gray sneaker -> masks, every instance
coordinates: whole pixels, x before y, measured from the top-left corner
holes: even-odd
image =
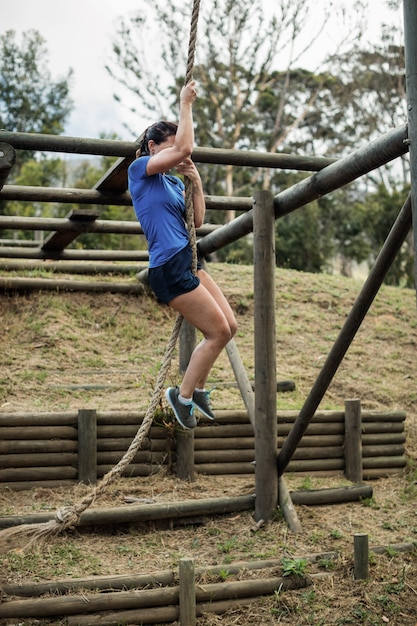
[[[211,408],[210,397],[210,393],[214,390],[212,389],[208,391],[204,390],[195,390],[193,394],[193,401],[197,409],[204,415],[208,418],[214,421],[215,416]]]
[[[181,403],[178,399],[179,393],[179,387],[170,387],[166,390],[165,397],[172,408],[175,416],[180,425],[185,429],[194,429],[197,425],[197,421],[193,414],[194,412],[194,407],[193,403],[185,404]]]

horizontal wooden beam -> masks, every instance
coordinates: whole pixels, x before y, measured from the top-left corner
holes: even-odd
[[[132,283],[116,283],[112,281],[94,281],[72,280],[14,277],[8,278],[0,278],[0,290],[7,291],[29,291],[33,290],[40,291],[60,291],[81,292],[104,293],[118,293],[144,295],[145,290],[144,285],[138,282]]]
[[[76,260],[81,261],[120,261],[141,262],[149,260],[149,256],[147,250],[95,250],[69,249],[61,251],[57,250],[44,251],[39,248],[13,247],[0,247],[0,258],[27,259],[48,259],[68,261],[72,261]],[[4,279],[3,285],[7,288],[7,281],[10,279]]]
[[[142,270],[146,269],[147,265],[138,266],[138,264],[128,263],[108,263],[102,262],[90,263],[86,261],[69,261],[21,260],[0,260],[0,270],[7,271],[16,271],[20,272],[37,271],[41,270],[49,272],[53,274],[58,273],[89,275],[99,275],[103,276],[107,274],[117,275],[134,274]],[[1,256],[1,247],[0,249],[0,258]]]
[[[10,200],[34,202],[58,202],[64,204],[84,204],[124,206],[132,206],[131,196],[127,191],[123,193],[118,193],[114,191],[104,191],[92,189],[58,188],[49,187],[31,186],[5,185],[0,192],[0,200]],[[210,210],[225,210],[248,211],[252,208],[253,202],[252,197],[242,197],[220,196],[205,195],[206,208]]]
[[[407,126],[403,125],[399,128],[389,132],[367,145],[338,160],[309,177],[277,194],[274,198],[275,213],[277,218],[287,214],[351,182],[408,152],[407,135]],[[253,231],[253,209],[239,216],[199,242],[198,248],[201,255],[206,256],[236,241]]]
[[[132,142],[116,140],[83,138],[58,135],[53,135],[38,133],[13,132],[2,130],[0,133],[0,140],[9,143],[17,150],[24,150],[48,152],[55,152],[109,156],[130,156],[134,155],[138,145]]]
[[[104,139],[93,139],[43,134],[0,131],[0,141],[8,142],[16,149],[27,150],[100,155],[104,156],[127,157],[123,168],[127,171],[128,164],[135,158],[138,142],[132,142]],[[219,164],[239,165],[285,169],[297,169],[309,171],[318,171],[336,160],[326,157],[302,156],[283,153],[274,153],[243,150],[222,149],[207,147],[193,149],[192,157],[195,162]],[[103,186],[100,182],[96,186]]]
[[[79,522],[79,526],[88,526],[103,523],[125,523],[156,520],[171,518],[176,519],[211,514],[222,514],[241,511],[250,510],[254,507],[255,495],[250,495],[230,497],[211,498],[152,504],[129,505],[129,506],[88,509],[82,513]],[[43,513],[37,513],[21,516],[22,515],[0,517],[0,528],[7,528],[20,525],[24,523],[41,523],[55,518],[55,512],[47,512]]]

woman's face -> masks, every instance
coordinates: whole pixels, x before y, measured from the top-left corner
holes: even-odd
[[[165,149],[173,146],[175,141],[175,135],[171,135],[163,142],[159,144],[156,144],[153,140],[149,140],[148,145],[151,156],[152,156],[159,153],[160,152]]]

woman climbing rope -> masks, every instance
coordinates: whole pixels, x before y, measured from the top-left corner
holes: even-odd
[[[200,331],[204,337],[193,352],[180,386],[167,388],[165,395],[174,412],[176,418],[183,428],[193,429],[197,424],[194,414],[194,407],[210,419],[214,419],[208,392],[205,387],[210,370],[222,350],[235,333],[237,326],[233,312],[223,293],[208,273],[204,271],[198,262],[195,274],[192,268],[192,249],[185,221],[184,183],[177,177],[166,173],[173,168],[191,181],[194,222],[196,229],[204,223],[205,203],[200,176],[191,158],[194,140],[192,105],[196,98],[196,81],[190,81],[180,92],[180,108],[178,125],[170,122],[160,121],[153,124],[145,132],[135,160],[128,169],[129,187],[136,215],[147,239],[149,251],[149,283],[160,301],[169,305]]]

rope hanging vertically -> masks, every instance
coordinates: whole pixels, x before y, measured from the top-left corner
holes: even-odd
[[[78,504],[65,507],[57,511],[54,519],[44,523],[36,524],[26,524],[6,529],[0,531],[0,547],[8,549],[18,541],[20,549],[25,540],[24,548],[28,548],[44,541],[49,537],[56,536],[68,528],[78,525],[82,513],[100,496],[106,491],[107,487],[120,477],[128,465],[132,462],[144,439],[147,435],[153,422],[153,418],[160,401],[176,344],[184,317],[179,314],[176,319],[164,356],[150,403],[143,420],[137,432],[128,449],[120,461],[108,472],[102,478]],[[196,240],[192,200],[192,185],[190,180],[185,179],[185,199],[186,217],[193,254],[193,269],[195,273],[197,263]],[[192,80],[192,76],[195,53],[197,28],[200,0],[194,0],[191,21],[188,55],[185,84]]]
[[[187,177],[185,180],[185,204],[187,225],[193,254],[192,259],[192,268],[194,273],[196,273],[197,265],[197,255],[196,234],[194,220],[194,215],[192,197],[192,183]],[[188,55],[185,82],[185,86],[192,80],[197,36],[197,29],[199,12],[200,0],[194,0],[193,7],[189,40]]]

